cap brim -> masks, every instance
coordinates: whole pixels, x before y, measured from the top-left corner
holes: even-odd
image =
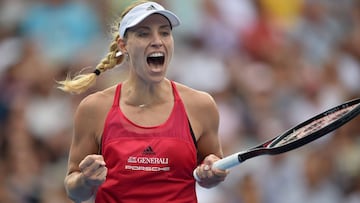
[[[160,14],[167,18],[169,21],[172,27],[175,27],[180,25],[180,21],[178,17],[173,13],[167,10],[152,10],[154,11],[150,11],[136,18],[132,23],[127,26],[127,29],[133,27],[137,25],[141,22],[148,17],[153,14]]]

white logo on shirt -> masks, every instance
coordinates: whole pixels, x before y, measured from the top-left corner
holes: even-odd
[[[132,164],[130,165],[125,165],[125,169],[127,170],[142,171],[169,171],[171,167],[167,166],[162,167],[156,166],[150,166],[153,165],[168,165],[169,163],[169,158],[148,157],[138,157],[132,156],[128,158],[127,163]],[[134,165],[136,164],[142,164],[140,165]]]

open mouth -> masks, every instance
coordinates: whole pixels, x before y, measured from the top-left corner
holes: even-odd
[[[150,65],[163,65],[165,60],[165,58],[164,54],[160,52],[158,52],[150,54],[147,58],[147,63]]]

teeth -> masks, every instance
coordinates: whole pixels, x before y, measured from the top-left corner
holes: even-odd
[[[156,52],[151,54],[150,53],[149,57],[160,57],[164,56],[164,54],[160,52]]]

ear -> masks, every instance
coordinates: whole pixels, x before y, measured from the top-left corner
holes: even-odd
[[[120,50],[122,53],[126,53],[127,52],[126,47],[126,43],[124,39],[119,38],[117,41],[118,46]]]
[[[119,50],[120,51],[116,53],[117,64],[121,64],[125,58],[125,53],[127,53],[127,51],[125,47],[126,45],[125,40],[119,38],[117,41],[118,46]]]

